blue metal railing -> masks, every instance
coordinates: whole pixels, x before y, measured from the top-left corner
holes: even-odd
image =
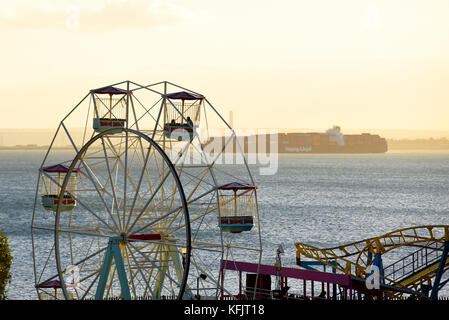
[[[417,250],[388,266],[384,268],[384,276],[387,278],[396,282],[399,282],[421,270],[431,265],[440,261],[444,245],[439,242],[433,242],[427,246]]]

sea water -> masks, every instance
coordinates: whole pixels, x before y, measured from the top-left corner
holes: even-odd
[[[414,226],[444,224],[449,224],[449,152],[389,152],[385,154],[339,155],[335,154],[317,155],[279,155],[277,172],[272,175],[259,175],[258,165],[249,165],[258,189],[258,199],[263,249],[262,263],[275,264],[277,246],[282,244],[285,252],[282,256],[283,265],[295,267],[295,242],[305,243],[321,248],[331,247],[381,235],[394,230]],[[38,173],[45,151],[36,150],[4,151],[0,152],[0,229],[8,236],[10,249],[13,256],[12,281],[7,288],[8,299],[37,299],[34,283],[31,237],[31,221]]]

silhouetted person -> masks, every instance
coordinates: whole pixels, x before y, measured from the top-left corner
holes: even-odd
[[[318,297],[318,299],[325,299],[326,297],[326,291],[322,290]]]

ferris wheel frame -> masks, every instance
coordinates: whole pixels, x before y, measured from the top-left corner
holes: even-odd
[[[182,282],[179,286],[179,291],[177,297],[178,300],[182,299],[186,286],[189,273],[191,245],[191,234],[190,225],[187,202],[185,196],[182,185],[175,168],[166,154],[154,140],[141,132],[131,129],[124,128],[123,131],[127,133],[132,133],[147,141],[163,158],[176,182],[182,203],[182,209],[184,212],[186,235],[185,260],[184,270]],[[73,160],[63,181],[56,211],[55,226],[55,235],[54,239],[55,245],[56,264],[62,291],[67,300],[70,296],[67,290],[64,276],[65,272],[61,265],[61,259],[59,249],[59,226],[61,214],[62,199],[65,193],[64,191],[67,186],[70,176],[78,162],[92,144],[99,139],[117,130],[113,129],[108,129],[98,134],[89,140],[78,152],[76,156]],[[111,237],[112,242],[116,241],[119,236],[122,241],[127,241],[127,237],[134,235],[118,234],[117,237]],[[122,288],[122,293],[128,291],[125,284],[124,281],[119,281]],[[126,277],[126,273],[124,276],[122,271],[119,272],[123,274],[118,277]],[[103,297],[97,296],[97,300]]]
[[[231,258],[232,254],[231,250],[251,250],[255,255],[252,259],[260,264],[262,256],[262,243],[260,235],[260,225],[257,201],[257,196],[254,190],[254,202],[256,213],[254,224],[254,228],[258,238],[249,245],[243,243],[239,243],[236,235],[224,231],[220,227],[216,229],[214,247],[209,248],[213,250],[221,251],[220,266],[214,267],[214,278],[213,282],[216,287],[216,294],[225,293],[229,295],[230,293],[227,289],[222,287],[222,277],[225,277],[222,273],[221,266],[222,262]],[[134,116],[135,121],[133,124],[130,117],[128,122],[128,115],[132,118],[134,110],[133,109],[131,95],[138,91],[147,91],[159,95],[160,100],[144,112],[149,114],[151,110],[161,100],[166,101],[166,105],[176,109],[178,109],[167,96],[167,87],[171,86],[199,95],[199,93],[167,81],[163,81],[148,85],[141,85],[131,81],[123,81],[107,87],[120,86],[127,88],[122,90],[125,92],[126,96],[127,119],[126,124],[123,130],[133,130],[141,133],[139,126],[141,117]],[[205,169],[207,166],[208,173],[211,177],[211,189],[192,200],[190,198],[191,194],[187,197],[188,193],[183,189],[184,197],[187,202],[187,208],[189,208],[191,202],[195,202],[208,193],[215,194],[216,200],[215,209],[213,204],[211,214],[215,214],[219,217],[222,215],[218,188],[223,182],[216,179],[215,174],[216,170],[215,163],[220,154],[224,154],[224,148],[232,142],[233,137],[237,138],[235,131],[230,126],[223,117],[205,96],[204,101],[205,105],[203,109],[205,113],[207,107],[214,114],[218,117],[225,126],[225,128],[230,130],[231,134],[229,138],[223,140],[224,144],[221,152],[218,152],[216,157],[211,159],[208,163],[202,165]],[[100,87],[102,88],[90,90],[87,94],[63,119],[60,123],[58,128],[43,161],[42,168],[55,142],[56,136],[60,133],[68,139],[78,155],[79,152],[77,148],[78,142],[76,144],[71,135],[71,128],[66,121],[77,108],[84,102],[91,97],[95,104],[96,91],[106,87]],[[199,241],[194,243],[192,241],[197,239],[191,238],[189,247],[199,251],[201,249],[208,250],[205,246],[207,246],[206,242]],[[159,114],[152,118],[156,121],[154,129],[146,130],[154,133],[153,136],[150,138],[150,134],[146,134],[147,138],[153,139],[158,125],[160,126],[160,122],[165,120],[159,120],[162,110],[162,105]],[[248,166],[247,159],[243,156],[243,163],[249,178],[248,182],[254,185],[254,180]],[[242,147],[238,139],[235,139],[236,147],[236,153],[243,153]],[[202,142],[197,134],[192,138],[199,142],[200,152],[204,152]],[[58,264],[58,273],[60,281],[63,285],[62,272],[62,268]],[[100,133],[105,135],[117,130],[113,128],[111,131]],[[193,222],[198,221],[196,216],[192,218],[189,211],[189,215]],[[181,118],[187,120],[181,112],[177,110]],[[200,267],[196,267],[200,276],[200,271],[204,271]],[[136,125],[137,131],[128,127]],[[67,296],[67,289],[63,288],[64,295]],[[192,273],[190,278],[195,280],[195,274]],[[163,86],[163,90],[159,90],[156,86]],[[57,226],[59,222],[55,222],[55,230],[57,230]],[[35,260],[35,253],[33,249],[33,259]],[[191,259],[189,262],[189,267],[192,267]],[[39,174],[38,182],[39,187],[39,180],[41,176]],[[37,273],[35,268],[35,279]],[[175,172],[177,167],[175,163]],[[36,198],[37,200],[37,189],[36,191]],[[158,110],[157,106],[154,110]],[[91,139],[95,139],[94,135]],[[34,219],[34,211],[33,213],[33,221]],[[231,256],[227,256],[229,252]],[[74,168],[71,168],[71,173]],[[213,274],[210,271],[209,275]],[[35,201],[35,208],[36,206],[36,199]],[[147,115],[143,114],[142,117]],[[82,143],[81,146],[85,147]],[[60,194],[61,198],[63,193]],[[83,143],[85,141],[83,137]],[[157,142],[153,140],[157,145]],[[36,211],[36,208],[32,210]],[[189,254],[189,258],[192,256]],[[55,238],[57,237],[55,233]],[[207,126],[207,117],[206,124]],[[87,127],[87,118],[86,125]]]

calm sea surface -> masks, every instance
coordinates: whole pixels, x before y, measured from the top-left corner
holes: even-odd
[[[275,263],[275,252],[278,245],[283,244],[285,248],[283,259],[284,265],[295,266],[295,242],[301,242],[324,248],[359,240],[383,234],[404,227],[435,224],[449,224],[449,153],[405,152],[400,153],[391,152],[377,155],[280,155],[278,171],[275,175],[260,175],[257,165],[250,166],[259,189],[258,195],[263,244],[263,263]],[[34,285],[30,228],[38,170],[45,151],[31,151],[0,151],[0,229],[6,233],[14,260],[12,268],[12,282],[8,287],[7,295],[11,299],[37,299]]]

